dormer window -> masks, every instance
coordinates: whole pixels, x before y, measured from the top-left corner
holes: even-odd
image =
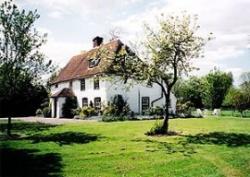
[[[98,65],[100,61],[100,58],[93,58],[95,59],[90,59],[89,62],[89,68],[92,68]]]

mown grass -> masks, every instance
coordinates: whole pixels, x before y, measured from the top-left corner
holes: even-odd
[[[205,119],[175,119],[170,121],[170,126],[172,130],[180,132],[182,135],[166,137],[162,136],[151,137],[144,134],[147,131],[154,125],[155,121],[130,121],[106,123],[102,122],[86,122],[78,124],[71,124],[56,126],[52,126],[40,124],[17,122],[13,123],[13,138],[7,138],[2,131],[0,144],[1,152],[1,176],[53,176],[82,177],[101,176],[106,177],[127,176],[172,177],[176,176],[195,177],[209,176],[213,177],[232,176],[238,177],[245,176],[250,176],[250,119],[234,118],[207,118]],[[1,120],[1,130],[5,130],[5,123]]]

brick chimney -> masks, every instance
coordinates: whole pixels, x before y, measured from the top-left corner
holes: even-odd
[[[92,40],[93,42],[93,48],[100,46],[103,42],[103,38],[98,36],[97,36]]]

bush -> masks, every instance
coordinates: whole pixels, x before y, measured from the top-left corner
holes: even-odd
[[[37,109],[36,112],[36,116],[37,116],[41,117],[43,114],[42,110],[41,109]]]
[[[81,108],[79,107],[73,110],[74,117],[75,116],[80,116],[80,118],[84,118],[97,115],[97,111],[92,107],[85,107]]]
[[[149,115],[152,115],[163,116],[164,113],[163,108],[162,108],[158,106],[154,107],[151,107],[149,110]]]
[[[49,107],[44,107],[42,111],[44,117],[51,117],[51,108]]]
[[[126,101],[125,102],[122,96],[123,95],[115,95],[113,99],[112,103],[108,103],[108,105],[103,107],[103,115],[105,116],[118,117],[122,117],[127,116],[130,111],[130,109]]]
[[[166,134],[167,130],[162,129],[162,123],[161,122],[157,120],[152,128],[147,132],[144,134],[152,136],[153,135]]]
[[[102,121],[107,122],[118,121],[122,121],[127,120],[127,117],[121,116],[102,116]]]
[[[176,110],[177,116],[184,117],[193,117],[192,115],[192,111],[196,110],[194,109],[196,108],[192,107],[192,103],[188,101],[187,102],[182,100],[178,100],[176,106]]]
[[[158,120],[157,120],[154,125],[149,131],[144,134],[149,136],[160,135],[166,135],[170,136],[174,135],[178,135],[179,133],[172,131],[168,131],[167,129],[163,129],[162,126],[162,122],[161,122]]]
[[[88,117],[97,115],[97,113],[95,109],[96,108],[90,107],[84,107],[83,106],[82,111],[81,113],[85,116]]]
[[[74,109],[78,108],[77,107],[77,101],[76,97],[66,97],[65,103],[64,103],[62,107],[62,111],[63,117],[69,118],[73,118],[74,116]]]

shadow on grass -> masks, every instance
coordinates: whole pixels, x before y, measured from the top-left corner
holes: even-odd
[[[210,144],[221,145],[225,145],[230,147],[234,147],[245,146],[250,145],[250,134],[236,133],[215,132],[214,132],[210,132],[212,133],[203,134],[191,135],[186,135],[186,143],[199,144]]]
[[[54,125],[48,124],[37,122],[33,123],[29,122],[23,122],[19,121],[17,122],[12,122],[11,129],[14,133],[15,131],[22,132],[27,132],[25,133],[29,132],[31,133],[32,132],[37,132],[47,130],[53,127],[55,127],[59,125]],[[7,122],[3,123],[0,124],[0,129],[2,132],[6,130],[7,130]]]
[[[0,153],[1,157],[0,162],[0,176],[5,177],[46,177],[44,176],[53,177],[57,177],[61,176],[61,170],[62,166],[61,162],[61,158],[58,153],[37,154],[38,150],[23,149],[18,150],[20,149],[2,148],[4,149],[0,149]]]
[[[153,140],[145,139],[147,140],[140,139],[136,139],[131,141],[138,142],[143,142],[147,143],[147,145],[145,151],[152,152],[159,151],[163,151],[167,153],[168,154],[180,153],[185,156],[191,156],[191,155],[196,153],[195,148],[194,146],[185,142],[172,143],[156,141],[157,140]]]
[[[35,135],[24,138],[24,139],[33,140],[33,143],[46,142],[55,142],[59,144],[60,145],[67,145],[75,143],[80,144],[84,144],[88,143],[92,141],[96,141],[101,138],[99,135],[83,133],[84,132],[76,132],[70,131],[68,132],[56,133],[44,135],[40,134]]]

